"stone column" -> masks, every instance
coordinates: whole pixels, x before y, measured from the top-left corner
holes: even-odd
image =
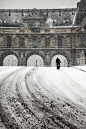
[[[48,35],[46,36],[45,37],[45,47],[50,47],[50,36]]]
[[[41,35],[41,43],[40,41],[41,47],[45,47],[45,35]]]
[[[20,46],[18,47],[25,47],[25,37],[24,36],[20,36],[19,42]]]
[[[76,34],[72,34],[71,37],[71,46],[74,50],[76,46]]]
[[[50,47],[55,47],[56,45],[56,37],[53,35],[51,35],[50,38]]]
[[[55,47],[58,47],[58,37],[59,36],[55,35]]]
[[[7,47],[7,35],[5,35],[7,34],[3,35],[4,40],[3,43],[3,47]]]
[[[19,61],[19,66],[25,66],[25,52],[22,50],[20,50],[19,53],[19,58],[20,56]]]
[[[37,47],[41,47],[41,35],[40,35],[38,36],[37,37]]]
[[[77,65],[76,64],[76,56],[75,58],[76,50],[75,49],[71,49],[70,54],[71,54],[70,57],[71,57],[70,64],[73,66]]]
[[[30,35],[28,36],[29,40],[28,38],[29,42],[29,47],[33,47],[32,39],[32,35]]]
[[[44,52],[45,56],[44,65],[46,67],[50,67],[50,51],[46,51]]]
[[[76,63],[76,59],[75,55],[76,51],[75,49],[76,45],[76,36],[77,35],[73,34],[71,36],[71,52],[70,50],[71,57],[71,61],[70,59],[71,65],[75,65]]]

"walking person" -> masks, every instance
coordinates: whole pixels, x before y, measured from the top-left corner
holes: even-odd
[[[60,64],[61,62],[59,58],[57,57],[56,61],[57,69],[61,68],[60,67]]]

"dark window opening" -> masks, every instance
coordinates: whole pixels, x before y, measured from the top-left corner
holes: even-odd
[[[39,26],[40,24],[37,20],[31,27],[31,31],[34,32],[39,32]]]
[[[45,46],[50,46],[50,38],[45,38]]]
[[[33,47],[37,47],[37,38],[38,37],[34,36],[32,37]]]
[[[24,47],[25,43],[25,41],[23,37],[20,37],[20,47]]]
[[[86,47],[86,35],[83,35],[83,47]]]
[[[37,27],[32,26],[31,29],[32,32],[39,32],[39,28]]]
[[[63,36],[58,36],[58,47],[61,48],[63,43]]]
[[[7,36],[7,48],[11,48],[12,42],[11,36]]]
[[[86,29],[86,25],[85,24],[84,29]]]

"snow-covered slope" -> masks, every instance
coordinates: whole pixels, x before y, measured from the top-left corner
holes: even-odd
[[[85,82],[86,74],[86,66],[82,66],[78,67],[68,67],[70,68],[65,67],[58,70],[54,67],[0,67],[0,113],[2,121],[1,122],[0,129],[53,129],[85,129],[86,127],[86,80]]]

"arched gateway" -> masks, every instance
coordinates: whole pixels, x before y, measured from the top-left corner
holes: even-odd
[[[9,55],[8,55],[4,58],[3,62],[3,66],[17,66],[18,64],[18,60],[16,56],[12,54]]]
[[[51,67],[56,67],[56,58],[58,57],[60,59],[61,63],[61,65],[60,63],[61,67],[67,67],[67,61],[66,57],[63,56],[63,55],[57,54],[59,55],[56,55],[52,58],[51,63]]]
[[[44,66],[44,62],[41,56],[34,54],[35,55],[31,55],[28,59],[27,62],[27,66],[36,66],[40,67]]]
[[[18,66],[19,64],[19,57],[16,53],[8,51],[9,52],[5,52],[1,54],[0,59],[0,66]]]

